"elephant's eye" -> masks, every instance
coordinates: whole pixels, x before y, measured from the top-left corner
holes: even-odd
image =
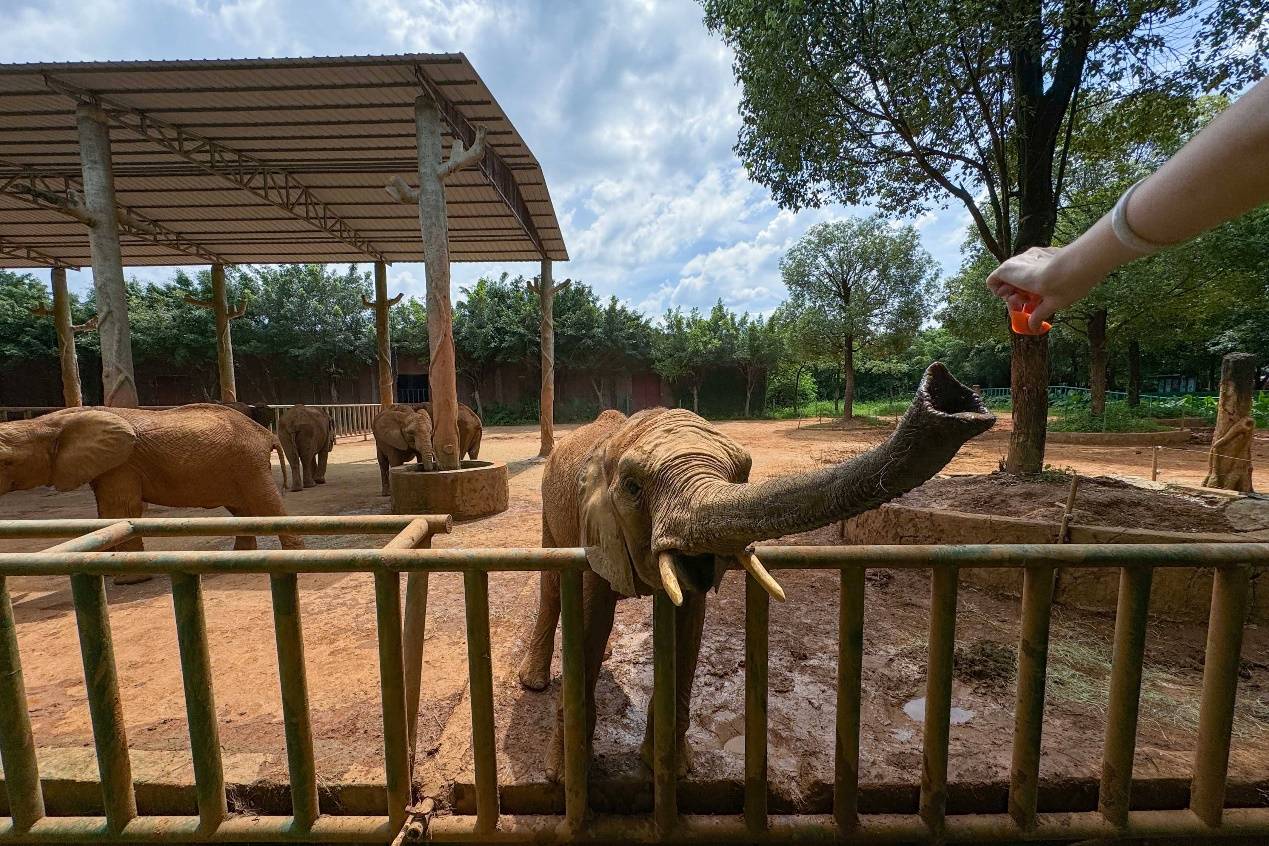
[[[622,487],[625,493],[632,498],[638,498],[641,493],[641,488],[637,480],[631,477],[626,477],[622,483]]]

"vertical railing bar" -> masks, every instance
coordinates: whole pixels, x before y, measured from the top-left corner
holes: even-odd
[[[1134,755],[1138,722],[1149,604],[1153,570],[1147,566],[1133,566],[1120,569],[1110,684],[1108,697],[1107,718],[1098,806],[1099,812],[1111,823],[1120,827],[1127,826],[1130,805]]]
[[[407,745],[410,752],[410,769],[413,774],[417,741],[417,724],[421,691],[423,650],[425,637],[428,585],[429,574],[425,572],[408,572],[407,577],[403,632],[404,667],[407,729]],[[418,548],[428,548],[431,544],[429,539]]]
[[[483,834],[496,830],[499,814],[499,803],[496,762],[488,590],[488,572],[471,570],[464,572],[467,638],[469,665],[469,690],[471,702],[474,767],[477,812],[476,831]]]
[[[404,669],[402,649],[402,630],[400,578],[398,573],[380,570],[374,573],[383,728],[386,794],[390,825],[399,828],[404,822],[410,799],[411,778],[407,739]]]
[[[567,570],[560,574],[563,685],[562,704],[564,723],[564,776],[566,821],[571,832],[578,835],[585,825],[588,797],[588,757],[585,669],[583,630],[582,574],[579,570]]]
[[[295,573],[270,574],[280,686],[293,811],[296,825],[302,829],[310,828],[320,814],[316,777],[313,741],[308,701],[302,630],[298,594],[298,579]]]
[[[1218,827],[1222,821],[1243,632],[1248,612],[1250,572],[1247,566],[1219,567],[1214,574],[1205,658],[1202,696],[1190,804],[1191,810],[1209,826]]]
[[[928,651],[927,683],[922,758],[923,764],[919,808],[920,816],[937,838],[944,830],[947,799],[948,752],[958,580],[958,568],[952,564],[933,567],[931,579],[931,600]]]
[[[659,832],[664,835],[675,827],[678,815],[676,789],[676,620],[675,607],[665,591],[658,591],[654,595],[653,636],[654,670],[652,718],[653,722],[653,773],[654,819]]]
[[[11,817],[16,831],[25,831],[45,815],[45,810],[18,647],[15,619],[5,577],[0,575],[0,760],[3,764]]]
[[[768,757],[769,595],[752,575],[746,574],[745,662],[745,784],[744,811],[747,825],[752,832],[766,831],[768,821]]]
[[[69,577],[75,609],[86,688],[108,828],[116,834],[136,816],[136,805],[109,621],[103,576],[74,574]]]
[[[864,568],[859,566],[843,567],[840,573],[839,627],[834,795],[834,816],[839,827],[848,832],[858,828],[859,741],[860,737],[864,604]]]
[[[1024,573],[1020,633],[1017,664],[1017,686],[1008,811],[1020,828],[1027,831],[1035,826],[1038,795],[1038,785],[1052,604],[1054,591],[1055,569],[1048,566],[1027,567]]]
[[[183,682],[199,816],[203,831],[214,831],[226,817],[228,813],[206,625],[200,576],[196,574],[182,574],[172,573],[170,577]]]

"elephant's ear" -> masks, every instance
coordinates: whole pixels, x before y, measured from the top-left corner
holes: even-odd
[[[404,428],[404,422],[400,413],[391,412],[384,416],[375,430],[376,438],[394,449],[405,451],[411,449],[405,435]]]
[[[617,513],[609,492],[609,482],[604,466],[604,451],[602,445],[593,450],[579,478],[580,492],[580,506],[579,523],[582,537],[591,569],[606,580],[615,591],[626,596],[636,596],[633,572]]]
[[[64,420],[57,435],[51,475],[51,484],[60,491],[69,491],[82,485],[127,461],[133,452],[136,440],[136,432],[130,423],[118,415],[98,410],[85,410],[63,415]]]

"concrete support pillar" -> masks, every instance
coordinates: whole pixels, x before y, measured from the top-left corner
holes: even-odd
[[[90,220],[89,234],[102,361],[103,401],[106,406],[136,407],[139,402],[134,374],[126,293],[123,274],[107,117],[95,104],[79,104],[76,112],[84,194],[84,208]]]
[[[379,390],[379,402],[384,406],[396,403],[395,390],[395,383],[391,360],[389,310],[402,299],[401,293],[389,300],[387,296],[387,267],[385,262],[378,260],[375,264],[375,300],[371,302],[363,297],[363,305],[375,311]]]
[[[228,303],[224,264],[213,264],[210,271],[212,294],[211,300],[199,300],[188,295],[184,298],[187,303],[213,311],[215,319],[220,400],[227,403],[237,401],[236,386],[231,330],[231,321],[240,318],[245,314],[246,306],[245,296],[237,308],[231,311]]]
[[[66,407],[82,407],[82,394],[75,342],[75,335],[95,328],[97,322],[95,316],[82,325],[73,325],[71,321],[70,299],[68,290],[65,267],[52,267],[50,275],[54,306],[51,310],[43,305],[31,310],[35,316],[53,316],[57,335],[64,403]]]
[[[553,304],[555,294],[567,287],[569,280],[554,286],[551,260],[543,257],[538,281],[530,284],[531,289],[539,296],[541,309],[540,330],[540,369],[541,373],[539,419],[540,431],[540,448],[539,457],[544,458],[549,456],[553,450],[554,354]]]

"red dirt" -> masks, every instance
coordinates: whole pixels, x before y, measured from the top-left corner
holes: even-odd
[[[319,777],[324,781],[363,781],[383,778],[373,588],[369,576],[301,576],[302,611]],[[775,806],[820,807],[831,775],[837,580],[833,573],[781,573],[790,601],[771,612],[771,759]],[[913,785],[919,781],[921,727],[904,713],[902,705],[922,695],[929,588],[920,573],[870,573],[867,602],[863,779]],[[267,578],[219,576],[206,579],[205,591],[222,745],[228,754],[257,753],[256,776],[284,780],[286,769]],[[171,604],[164,579],[108,590],[128,741],[136,749],[185,750],[188,742]],[[82,747],[92,744],[72,607],[65,578],[10,579],[36,741],[40,747]],[[963,586],[957,632],[965,662],[954,703],[976,715],[952,730],[952,780],[958,782],[1007,779],[1013,693],[1009,679],[981,680],[981,664],[1017,638],[1017,602]],[[1054,623],[1054,673],[1046,719],[1044,776],[1095,775],[1100,755],[1111,616],[1057,610]],[[449,782],[464,779],[469,746],[462,588],[457,575],[432,578],[417,778],[426,793],[444,797]],[[500,765],[506,782],[537,781],[555,695],[521,693],[514,671],[536,605],[537,575],[503,573],[491,577],[490,600]],[[699,753],[695,780],[739,776],[744,765],[736,744],[743,725],[743,589],[733,575],[711,601],[691,735]],[[1191,761],[1204,639],[1202,625],[1152,626],[1138,772],[1143,776],[1185,776]],[[599,695],[598,757],[608,771],[637,771],[634,755],[642,729],[651,676],[649,610],[647,600],[622,602]],[[536,427],[487,428],[481,457],[509,461],[511,506],[503,515],[456,526],[437,546],[536,546],[539,541],[539,478]],[[859,452],[886,437],[884,431],[809,432],[783,422],[725,422],[721,428],[753,452],[755,480]],[[287,495],[286,505],[294,514],[385,513],[371,443],[356,441],[337,446],[325,486]],[[1269,633],[1248,628],[1232,765],[1239,779],[1269,776],[1263,751],[1269,743]],[[90,492],[86,488],[66,495],[40,489],[0,497],[0,519],[95,516]],[[1149,473],[1150,451],[1054,446],[1048,461],[1090,473]],[[955,472],[994,471],[1008,442],[996,431],[967,445],[948,469]],[[1163,478],[1196,484],[1205,472],[1206,456],[1196,451],[1163,453]],[[228,548],[230,540],[152,542],[154,548]],[[311,546],[379,545],[383,538],[314,539]],[[785,542],[835,543],[835,530],[826,528]],[[3,550],[43,549],[48,540],[0,543]],[[153,508],[152,516],[206,514],[201,510]],[[1257,441],[1256,456],[1262,468],[1269,449]]]

